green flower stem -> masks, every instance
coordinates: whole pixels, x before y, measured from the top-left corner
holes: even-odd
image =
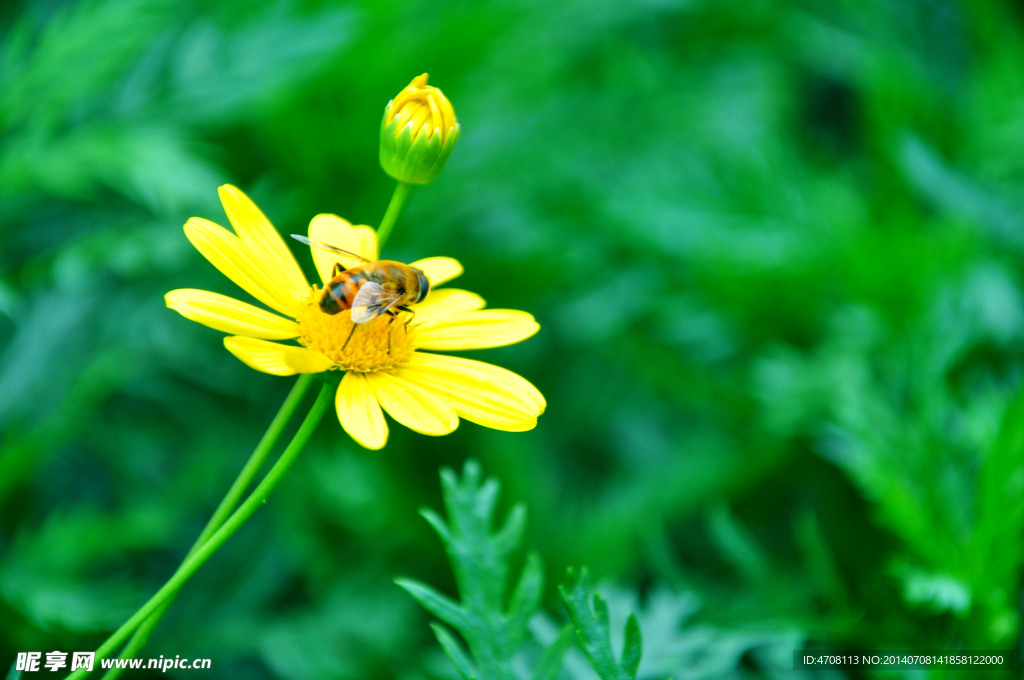
[[[397,218],[401,211],[408,196],[411,184],[399,180],[388,207],[377,231],[377,237],[379,249],[382,250],[384,245]]]
[[[127,639],[129,635],[176,594],[188,580],[241,526],[263,503],[302,450],[325,413],[333,406],[334,387],[325,384],[308,414],[284,452],[253,492],[210,538],[184,562],[166,584],[97,650],[95,657],[97,661],[107,656]],[[87,671],[80,669],[71,674],[69,678],[82,678]]]
[[[284,429],[290,421],[315,379],[312,374],[302,374],[298,379],[250,457],[214,513],[187,554],[184,561],[187,562],[224,522],[238,504],[252,480],[277,442]],[[166,602],[141,624],[120,654],[120,658],[134,658],[136,654],[145,644],[162,617],[173,603],[174,594]],[[123,672],[124,668],[112,668],[104,676],[104,680],[114,680]]]

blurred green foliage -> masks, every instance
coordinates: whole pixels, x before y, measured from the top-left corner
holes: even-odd
[[[455,678],[420,609],[392,580],[401,575],[455,593],[442,550],[415,508],[441,505],[436,470],[474,457],[531,511],[525,542],[543,555],[547,585],[529,634],[547,647],[566,623],[554,586],[567,565],[589,565],[610,604],[613,639],[636,610],[644,636],[639,678],[790,677],[795,648],[1020,648],[1024,511],[1024,82],[1024,9],[1008,0],[736,0],[467,2],[296,0],[11,0],[0,12],[0,662],[23,650],[91,650],[167,579],[252,450],[291,382],[255,373],[225,352],[220,335],[165,309],[162,294],[184,286],[238,294],[185,240],[180,227],[193,214],[223,222],[215,186],[230,181],[248,192],[283,233],[299,232],[320,211],[375,225],[394,186],[377,165],[377,132],[385,102],[423,70],[453,101],[463,132],[446,170],[432,186],[415,189],[388,245],[390,258],[453,255],[467,267],[458,285],[482,294],[491,306],[532,311],[544,329],[527,343],[472,355],[516,370],[539,386],[551,404],[534,432],[510,435],[465,423],[451,436],[433,440],[396,427],[384,452],[365,452],[327,421],[271,500],[186,587],[144,653],[212,658],[211,678]],[[578,648],[565,655],[571,678],[589,677]]]
[[[501,485],[492,478],[481,483],[481,471],[477,461],[467,461],[460,480],[449,467],[440,471],[448,521],[426,508],[420,512],[437,533],[445,547],[458,587],[461,601],[457,602],[430,587],[412,580],[401,579],[396,582],[431,613],[458,631],[467,644],[473,662],[445,626],[431,625],[440,644],[463,680],[515,680],[517,663],[530,620],[537,611],[544,587],[543,568],[537,554],[530,554],[511,594],[507,595],[510,553],[519,549],[526,523],[526,510],[521,504],[514,507],[500,529],[494,530],[494,512]],[[561,660],[572,638],[565,634],[538,655],[537,670],[529,675],[534,680],[553,680],[557,675]],[[566,626],[570,635],[573,627]]]
[[[577,577],[573,569],[569,570],[570,583],[559,588],[562,600],[571,618],[582,649],[588,660],[602,680],[636,680],[642,653],[642,639],[638,621],[634,613],[630,613],[626,623],[621,658],[617,659],[611,646],[610,615],[607,603],[602,596],[594,591],[590,581],[588,571],[584,568]]]

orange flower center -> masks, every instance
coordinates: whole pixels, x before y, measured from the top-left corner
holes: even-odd
[[[298,339],[299,343],[330,358],[341,369],[362,372],[371,372],[389,369],[406,360],[414,352],[415,328],[406,326],[407,314],[401,314],[396,318],[384,315],[363,324],[354,324],[351,320],[349,311],[345,310],[333,315],[324,314],[318,305],[323,295],[323,288],[313,287],[310,294],[296,320],[302,332]]]

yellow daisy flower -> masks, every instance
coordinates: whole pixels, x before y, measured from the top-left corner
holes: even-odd
[[[279,314],[215,293],[191,289],[173,290],[166,295],[167,305],[187,318],[232,335],[223,341],[227,349],[251,368],[276,375],[345,370],[335,401],[341,426],[360,444],[369,449],[381,449],[387,441],[388,427],[381,409],[410,429],[428,435],[445,435],[455,430],[460,418],[496,429],[522,432],[533,428],[547,404],[541,393],[525,379],[503,368],[464,358],[429,353],[421,350],[454,351],[496,347],[520,342],[540,330],[532,315],[516,310],[484,310],[484,299],[466,290],[434,288],[462,274],[462,266],[453,258],[433,257],[411,263],[425,273],[433,289],[421,303],[412,305],[415,315],[403,314],[395,321],[384,315],[354,328],[348,310],[329,316],[318,308],[324,286],[311,286],[279,234],[252,201],[236,187],[224,185],[218,192],[235,234],[203,218],[191,218],[184,227],[186,236],[206,259],[249,294]],[[375,231],[366,226],[355,226],[334,215],[317,215],[309,225],[308,236],[375,261],[379,257]],[[339,260],[346,268],[360,266],[361,262],[313,248],[313,261],[324,284],[330,281],[332,268]],[[271,342],[294,339],[298,344]]]

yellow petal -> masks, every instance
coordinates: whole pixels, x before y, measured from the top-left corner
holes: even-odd
[[[432,287],[437,287],[463,273],[463,267],[457,260],[446,257],[432,257],[415,261],[411,266],[421,269],[426,275]]]
[[[208,220],[193,217],[189,219],[184,228],[186,236],[202,255],[226,276],[254,297],[273,309],[294,318],[301,310],[301,303],[299,299],[292,296],[291,291],[282,289],[272,278],[267,276],[263,264],[253,256],[248,247],[235,235]]]
[[[546,408],[546,400],[536,387],[516,373],[492,364],[464,358],[427,353],[416,351],[402,365],[403,369],[414,371],[421,375],[430,376],[436,380],[445,380],[474,386],[478,389],[492,388],[496,391],[500,391],[507,402],[535,416],[540,415]]]
[[[385,372],[365,373],[366,379],[372,388],[379,403],[396,421],[417,432],[428,435],[436,436],[448,434],[458,427],[458,417],[445,399]]]
[[[532,336],[539,330],[539,325],[530,314],[516,310],[502,310],[498,309],[461,312],[436,319],[418,326],[416,340],[417,347],[425,349],[440,350],[461,350],[478,349],[502,346],[516,343]]]
[[[300,336],[300,329],[295,322],[229,297],[206,291],[191,289],[178,289],[165,294],[166,305],[189,319],[226,333],[266,339],[288,339]]]
[[[224,339],[225,347],[240,360],[256,370],[276,375],[292,375],[298,373],[319,373],[334,367],[334,363],[323,354],[301,347],[285,345],[247,337],[230,336]]]
[[[363,374],[349,370],[345,375],[339,386],[336,397],[336,407],[340,422],[344,429],[363,447],[374,450],[383,449],[388,437],[388,427],[373,391]]]
[[[344,219],[332,214],[319,214],[311,220],[308,231],[309,237],[362,256],[371,261],[378,260],[376,235],[373,229],[364,225],[354,226]],[[342,256],[315,247],[311,249],[314,263],[323,282],[326,283],[332,279],[332,270],[336,262],[341,262],[345,269],[362,265],[362,260]]]
[[[481,425],[501,430],[518,432],[533,429],[536,425],[536,404],[503,382],[482,380],[477,376],[442,370],[421,370],[406,366],[393,372],[396,376],[446,399],[458,416]]]
[[[456,289],[433,290],[423,302],[412,307],[416,313],[413,323],[419,325],[451,314],[483,308],[486,302],[479,296],[467,291]]]
[[[261,263],[266,276],[272,280],[274,285],[297,300],[303,300],[309,291],[309,284],[290,251],[277,231],[261,211],[242,191],[231,185],[222,185],[218,191],[224,208],[232,225],[242,242]]]

